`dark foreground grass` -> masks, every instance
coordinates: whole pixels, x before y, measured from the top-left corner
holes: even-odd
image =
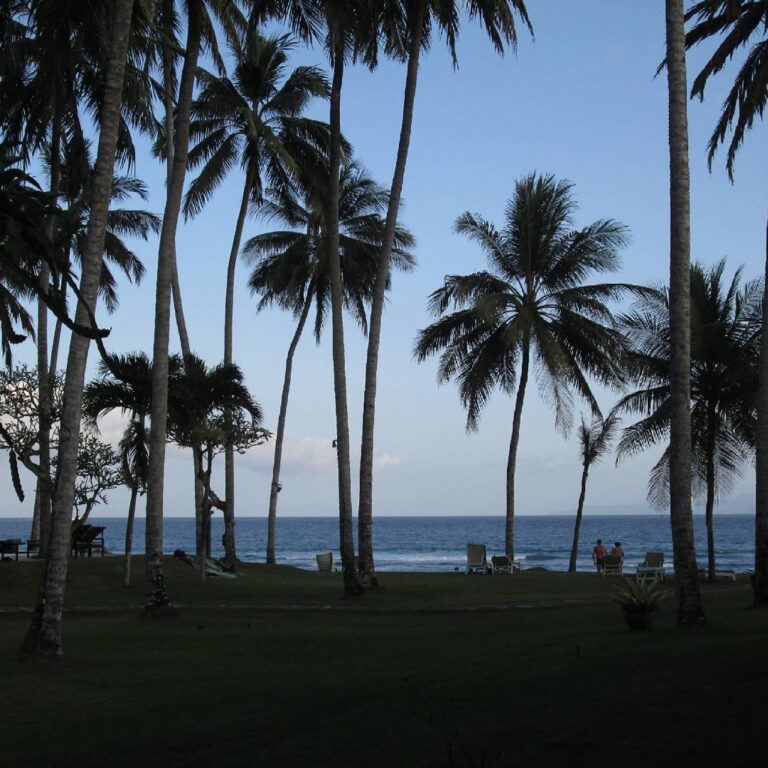
[[[72,563],[65,630],[65,657],[57,661],[19,659],[17,650],[29,619],[19,608],[31,605],[39,565],[0,563],[0,755],[8,766],[353,766],[583,766],[609,762],[625,766],[764,766],[768,747],[764,700],[768,677],[768,612],[750,610],[747,585],[718,585],[706,591],[709,627],[685,631],[674,628],[672,601],[665,603],[651,634],[630,634],[610,596],[617,583],[586,574],[525,573],[515,577],[467,577],[455,574],[384,574],[382,588],[355,601],[340,597],[340,578],[282,568],[250,567],[243,579],[197,584],[193,571],[171,561],[167,568],[171,595],[183,607],[176,619],[150,620],[137,618],[143,588],[121,588],[117,559]]]

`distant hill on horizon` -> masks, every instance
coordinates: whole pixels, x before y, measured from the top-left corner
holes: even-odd
[[[666,514],[668,510],[658,510],[645,503],[634,503],[621,505],[585,505],[584,515],[642,515],[655,514],[662,515]],[[715,507],[715,515],[749,515],[754,514],[755,506],[755,494],[743,493],[730,498],[721,500]],[[694,503],[693,511],[695,515],[703,515],[705,512],[703,503]],[[575,509],[563,511],[554,511],[547,514],[554,515],[575,515]]]

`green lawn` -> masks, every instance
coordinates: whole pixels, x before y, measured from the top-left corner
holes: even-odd
[[[340,577],[278,567],[250,566],[242,579],[197,583],[194,571],[176,561],[167,561],[168,590],[181,608],[178,618],[151,620],[137,618],[143,587],[121,588],[119,559],[109,558],[72,562],[65,627],[65,657],[59,661],[20,660],[16,652],[29,620],[20,609],[31,605],[40,564],[0,563],[0,753],[8,766],[212,766],[578,766],[609,762],[625,766],[763,766],[768,748],[764,695],[768,687],[768,611],[752,611],[747,583],[706,587],[709,627],[682,632],[673,625],[673,600],[666,601],[651,634],[629,633],[611,596],[618,582],[587,574],[527,573],[495,577],[454,574],[382,574],[382,587],[358,599],[342,598]]]

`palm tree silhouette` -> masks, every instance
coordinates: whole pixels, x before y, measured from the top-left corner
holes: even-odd
[[[328,125],[302,117],[302,112],[314,97],[328,98],[328,82],[323,72],[316,67],[300,66],[288,72],[288,57],[295,44],[289,36],[264,36],[251,30],[244,40],[235,39],[231,45],[235,66],[232,78],[203,75],[200,95],[192,106],[191,138],[196,141],[189,154],[189,167],[203,166],[200,173],[191,183],[182,208],[186,216],[198,214],[233,167],[239,163],[244,173],[244,184],[227,267],[224,330],[224,364],[233,362],[233,323],[235,272],[246,215],[250,206],[258,206],[263,200],[265,179],[274,187],[288,186],[296,176],[303,158],[321,152],[328,141]],[[226,494],[228,501],[225,520],[225,547],[228,559],[233,562],[236,558],[234,516],[234,451],[228,446],[225,455]]]
[[[735,158],[747,132],[757,118],[762,118],[768,98],[765,82],[768,75],[768,41],[766,34],[768,19],[768,2],[764,0],[702,0],[689,8],[685,19],[695,21],[685,38],[688,48],[713,38],[717,39],[717,49],[693,82],[692,93],[703,99],[708,79],[717,74],[742,48],[751,47],[724,102],[721,115],[709,142],[708,155],[710,167],[718,147],[731,135],[726,162],[729,179],[734,180]],[[762,336],[757,415],[756,470],[755,572],[752,582],[755,604],[768,605],[768,337]],[[768,224],[766,224],[766,241],[765,292],[763,300],[763,328],[768,324]]]
[[[571,183],[532,174],[516,183],[514,196],[507,202],[504,228],[500,231],[483,218],[465,212],[456,221],[456,230],[478,244],[488,258],[489,270],[462,276],[447,275],[443,286],[430,296],[429,309],[441,318],[418,334],[414,355],[420,361],[441,352],[437,378],[441,383],[454,378],[458,381],[460,398],[467,411],[467,430],[476,430],[480,414],[496,386],[509,394],[517,389],[507,467],[505,554],[514,557],[515,468],[524,398],[532,361],[538,368],[540,388],[554,408],[558,427],[568,431],[573,393],[585,399],[595,414],[600,412],[586,374],[604,385],[615,386],[621,381],[621,339],[612,326],[612,316],[605,302],[642,289],[626,284],[584,284],[589,274],[615,271],[619,267],[618,250],[628,242],[627,228],[614,220],[599,220],[579,230],[570,229],[575,208]]]
[[[741,270],[737,271],[729,285],[724,279],[725,260],[708,269],[696,264],[691,266],[691,381],[692,485],[693,495],[705,497],[709,578],[714,579],[716,569],[713,512],[717,497],[730,488],[754,450],[757,337],[762,286],[757,279],[740,285]],[[635,454],[669,438],[671,403],[669,371],[671,357],[670,328],[670,292],[665,289],[659,289],[642,298],[633,311],[620,317],[618,322],[628,341],[627,371],[629,380],[639,388],[622,398],[615,407],[615,411],[643,415],[638,422],[624,429],[618,445],[618,459]],[[651,472],[648,495],[651,504],[662,507],[669,504],[670,450],[668,446]]]
[[[315,187],[310,190],[303,205],[296,196],[278,196],[265,202],[262,212],[299,229],[265,233],[248,240],[243,253],[255,265],[248,282],[252,293],[261,295],[258,310],[274,304],[290,311],[299,320],[286,357],[285,375],[276,435],[268,523],[267,563],[275,563],[275,524],[280,478],[282,450],[291,378],[293,357],[311,308],[315,306],[314,334],[318,343],[328,314],[330,299],[327,223],[329,203],[327,174],[324,182],[318,178]],[[363,167],[353,161],[343,165],[340,183],[339,208],[339,232],[341,270],[344,293],[344,306],[365,333],[367,329],[366,303],[370,302],[384,230],[383,214],[387,207],[388,194],[370,178]],[[397,227],[392,263],[395,268],[405,271],[413,269],[416,260],[406,249],[413,245],[413,237],[406,229]]]

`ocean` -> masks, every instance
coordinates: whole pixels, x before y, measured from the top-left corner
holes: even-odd
[[[490,555],[504,553],[504,517],[416,517],[381,517],[374,520],[374,553],[377,570],[383,571],[449,571],[465,568],[467,543],[485,543]],[[625,566],[632,572],[647,551],[663,551],[671,564],[672,550],[669,518],[662,514],[643,515],[585,516],[582,523],[577,568],[592,571],[591,551],[598,536],[610,548],[614,541],[621,541],[625,550]],[[521,516],[516,519],[515,554],[523,568],[543,567],[552,570],[567,570],[575,520],[568,516]],[[338,562],[339,527],[337,518],[288,517],[277,520],[277,561],[281,564],[307,569],[315,569],[315,554],[330,551]],[[754,568],[754,517],[747,515],[723,515],[714,519],[717,567],[742,572]],[[237,552],[241,559],[252,562],[265,562],[267,523],[266,518],[239,518],[236,527]],[[164,551],[171,555],[176,548],[194,553],[194,518],[166,518],[164,522]],[[125,519],[92,517],[89,523],[106,526],[105,543],[108,551],[124,552]],[[21,518],[0,518],[0,539],[29,537],[30,520]],[[696,548],[699,567],[706,567],[706,533],[703,516],[694,516]],[[217,514],[212,525],[213,556],[222,556],[223,519]],[[133,551],[140,554],[144,548],[144,521],[142,517],[135,522]]]

